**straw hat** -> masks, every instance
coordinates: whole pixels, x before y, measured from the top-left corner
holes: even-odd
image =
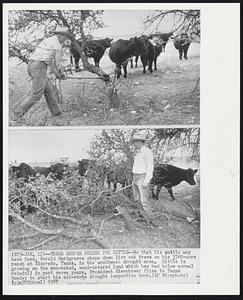
[[[141,133],[135,133],[131,139],[131,142],[138,141],[146,141],[147,140],[146,135],[147,134],[143,133],[139,132]]]
[[[69,28],[66,26],[64,26],[57,24],[56,29],[51,32],[53,33],[66,34],[70,33]]]

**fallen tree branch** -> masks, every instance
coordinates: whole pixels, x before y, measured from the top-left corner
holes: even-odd
[[[77,224],[83,227],[87,227],[91,225],[90,224],[88,221],[86,223],[82,223],[75,219],[70,217],[60,216],[59,215],[55,215],[46,211],[42,209],[38,206],[33,204],[28,204],[42,212],[43,213],[56,219],[69,221],[73,223]]]
[[[77,194],[79,195],[71,196],[72,199],[79,197],[88,197],[93,198],[93,196],[85,194]]]
[[[98,201],[101,195],[106,192],[110,192],[110,190],[105,190],[101,191],[98,195],[89,205],[91,207],[92,213],[93,211],[93,207],[96,201]]]
[[[62,228],[54,230],[46,229],[39,228],[39,227],[31,223],[23,218],[22,217],[11,210],[9,210],[9,214],[13,217],[17,219],[29,227],[40,233],[48,235],[55,235],[60,234],[65,230]]]
[[[125,187],[115,191],[114,193],[113,191],[114,194],[120,192],[133,186],[132,183],[131,185],[125,186]]]
[[[67,76],[66,79],[90,79],[94,80],[92,79],[97,80],[97,79],[100,80],[104,80],[102,78],[98,77],[73,77]]]
[[[182,202],[186,204],[188,208],[189,206],[190,209],[193,213],[196,218],[198,218],[198,214],[197,213],[194,209],[187,201],[183,200]]]
[[[100,236],[100,233],[103,227],[104,223],[105,222],[114,218],[121,215],[120,213],[116,213],[118,214],[114,214],[102,220],[98,233],[98,236]]]
[[[136,226],[135,228],[135,223],[130,217],[125,208],[120,206],[117,206],[116,209],[123,218],[125,222],[125,224],[128,230],[131,231],[135,230]]]
[[[22,240],[30,238],[32,238],[36,237],[40,235],[40,232],[39,232],[37,233],[36,233],[29,235],[22,236],[14,238],[9,238],[9,242],[14,242],[15,241]]]
[[[24,250],[33,250],[40,247],[41,246],[42,246],[50,242],[59,237],[61,236],[59,235],[54,235],[56,236],[52,236],[37,244],[33,246],[27,248]]]

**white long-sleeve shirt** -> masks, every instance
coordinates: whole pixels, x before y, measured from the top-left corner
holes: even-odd
[[[56,35],[53,36],[48,38],[42,41],[37,47],[34,52],[30,57],[30,59],[39,61],[43,61],[47,63],[52,69],[53,65],[54,65],[57,69],[60,64],[62,57],[63,52],[63,48]]]
[[[138,152],[135,157],[134,160],[133,168],[132,170],[133,174],[146,174],[146,176],[144,180],[144,184],[148,184],[152,178],[153,176],[154,165],[153,158],[153,154],[151,150],[145,146],[143,146]]]

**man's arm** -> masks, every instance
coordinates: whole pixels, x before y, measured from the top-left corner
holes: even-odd
[[[47,63],[50,69],[51,73],[53,73],[57,78],[61,78],[61,74],[58,70],[54,62],[54,59],[51,59],[47,61]]]

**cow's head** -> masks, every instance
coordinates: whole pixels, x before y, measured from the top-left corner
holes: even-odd
[[[165,41],[158,36],[153,36],[152,34],[149,38],[149,42],[154,46],[159,46],[163,44],[164,42]]]
[[[52,173],[53,173],[56,179],[62,179],[63,176],[68,173],[68,164],[58,163],[55,164],[50,167],[51,174]]]
[[[134,50],[138,52],[140,54],[142,54],[147,53],[148,49],[146,43],[145,38],[141,36],[142,37],[137,38],[139,37],[133,37],[135,38],[131,39],[133,41],[134,45]]]
[[[109,47],[110,47],[112,43],[113,39],[114,38],[105,38],[104,40],[108,48]]]
[[[83,159],[81,160],[82,161],[78,160],[78,164],[79,174],[82,176],[86,176],[87,171],[92,164],[92,161],[88,159]]]
[[[198,169],[194,169],[194,170],[190,168],[189,168],[186,173],[186,176],[185,181],[191,185],[195,185],[196,183],[194,177],[195,174],[197,173]]]

